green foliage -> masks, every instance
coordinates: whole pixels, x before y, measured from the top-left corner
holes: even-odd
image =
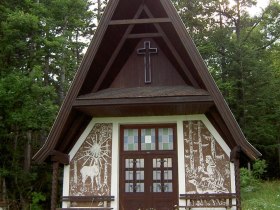
[[[279,210],[280,208],[280,182],[278,181],[273,181],[271,182],[266,182],[260,183],[260,185],[258,189],[252,192],[253,191],[245,192],[247,191],[242,191],[241,198],[242,196],[242,202],[241,202],[243,210]]]
[[[247,170],[249,169],[241,168],[240,170],[240,174],[241,178],[240,181],[242,192],[252,192],[258,190],[260,186],[260,181],[253,176],[251,171]]]
[[[260,189],[261,182],[261,178],[265,175],[267,166],[266,162],[267,161],[258,159],[253,163],[253,167],[252,171],[249,170],[245,168],[241,168],[240,171],[240,182],[242,191],[247,192],[252,192]]]
[[[0,173],[1,179],[5,179],[7,193],[5,197],[11,201],[10,209],[49,209],[46,198],[50,197],[50,170],[47,165],[39,166],[31,164],[31,158],[40,147],[45,139],[54,120],[59,107],[72,80],[74,74],[82,58],[84,48],[88,45],[82,41],[91,36],[96,27],[93,23],[94,14],[89,10],[91,3],[87,0],[42,0],[38,1],[28,0],[21,1],[15,0],[3,0],[0,4],[0,137],[1,141],[0,148]]]
[[[267,165],[265,160],[256,160],[254,164],[253,165],[253,176],[258,179],[261,179],[267,171],[266,172]]]
[[[280,54],[280,1],[271,1],[269,5],[260,14],[253,17],[248,14],[248,9],[257,3],[255,0],[238,0],[232,1],[222,0],[218,1],[212,0],[193,1],[181,0],[172,0],[186,26],[208,66],[212,75],[216,81],[245,135],[250,142],[261,152],[268,163],[268,175],[272,177],[280,177],[280,162],[279,142],[280,94],[279,90],[280,84],[279,66]]]
[[[39,192],[40,193],[36,192],[33,192],[32,195],[32,202],[30,206],[30,210],[43,210],[43,208],[40,204],[41,201],[46,201],[46,196]]]

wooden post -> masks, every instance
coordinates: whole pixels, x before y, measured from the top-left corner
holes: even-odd
[[[240,163],[239,159],[235,159],[234,164],[235,170],[235,174],[236,190],[236,196],[237,210],[241,210],[241,191],[240,187],[241,189],[240,182]]]
[[[51,203],[51,210],[56,210],[57,200],[57,191],[58,183],[59,167],[59,162],[53,162],[53,171],[52,182],[52,186]]]

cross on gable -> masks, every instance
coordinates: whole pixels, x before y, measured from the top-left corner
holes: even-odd
[[[158,48],[151,48],[151,42],[149,41],[144,41],[144,48],[141,48],[137,49],[137,54],[142,55],[144,55],[144,63],[145,79],[145,83],[147,84],[152,82],[151,67],[151,54],[156,54],[158,52],[157,49]]]

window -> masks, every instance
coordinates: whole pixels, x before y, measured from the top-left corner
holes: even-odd
[[[123,137],[123,151],[152,151],[159,150],[157,151],[170,150],[174,150],[175,125],[173,125],[143,126],[139,125],[141,126],[125,126],[122,133]]]

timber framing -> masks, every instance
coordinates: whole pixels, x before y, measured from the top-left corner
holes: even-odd
[[[53,155],[53,151],[57,151],[63,154],[68,154],[69,150],[76,142],[86,125],[96,113],[95,108],[99,111],[103,112],[104,116],[109,116],[112,106],[120,107],[132,114],[135,112],[131,111],[135,105],[143,106],[139,114],[146,114],[150,115],[154,114],[147,111],[152,103],[153,106],[162,104],[175,106],[165,106],[163,111],[169,108],[173,108],[168,114],[173,114],[188,113],[179,110],[193,108],[199,103],[203,102],[202,108],[194,111],[205,115],[213,124],[222,137],[226,138],[229,145],[232,149],[236,146],[240,146],[242,152],[250,158],[255,159],[261,155],[246,139],[228,106],[210,74],[198,51],[190,37],[184,25],[170,0],[161,0],[145,1],[135,0],[135,4],[131,4],[129,0],[110,0],[98,27],[93,40],[88,49],[61,108],[56,120],[44,145],[35,155],[33,159],[40,163],[46,160],[52,159],[63,163],[67,163],[67,157],[64,155]],[[109,89],[115,78],[122,70],[127,62],[130,58],[130,53],[134,51],[137,46],[144,39],[149,39],[156,43],[164,55],[169,58],[171,64],[184,81],[186,86],[191,86],[195,89],[204,89],[209,95],[197,96],[186,96],[142,98],[99,99],[81,98],[83,96],[96,93],[102,90]],[[130,8],[127,13],[123,13],[121,7]]]
[[[126,25],[137,24],[141,24],[158,23],[167,23],[172,21],[168,18],[150,18],[148,19],[137,19],[121,20],[114,20],[110,21],[109,25]]]
[[[62,164],[68,165],[69,163],[69,156],[70,155],[54,150],[50,153],[51,157],[51,161],[54,162],[58,162]]]

